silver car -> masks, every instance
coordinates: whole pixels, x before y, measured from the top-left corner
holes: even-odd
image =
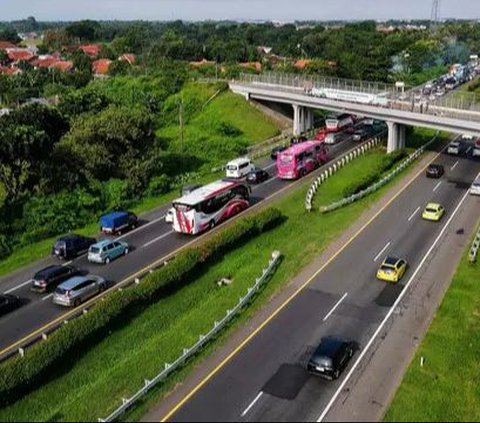
[[[101,277],[93,275],[88,275],[86,276],[78,276],[70,279],[58,286],[54,293],[53,299],[53,303],[59,305],[67,307],[76,307],[88,299],[107,289],[107,281]]]
[[[470,194],[472,195],[476,195],[480,196],[480,175],[479,175],[472,184],[471,188],[470,189]]]

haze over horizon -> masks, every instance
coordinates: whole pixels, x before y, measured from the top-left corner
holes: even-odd
[[[190,21],[203,20],[274,20],[283,21],[306,20],[359,20],[372,19],[377,20],[400,19],[405,20],[430,18],[432,0],[426,0],[343,0],[300,0],[293,2],[286,0],[102,0],[84,0],[80,2],[65,0],[0,0],[0,19],[4,21],[23,19],[31,15],[41,21],[93,19],[100,20],[174,20],[178,19]],[[480,18],[480,0],[442,0],[440,18],[475,19]]]

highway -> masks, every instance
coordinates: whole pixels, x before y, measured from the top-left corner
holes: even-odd
[[[421,272],[426,271],[432,251],[442,246],[442,236],[449,225],[455,222],[456,212],[466,206],[480,208],[480,197],[473,198],[467,193],[471,183],[480,171],[480,162],[472,159],[470,152],[459,158],[442,153],[434,162],[444,164],[446,173],[440,180],[428,179],[422,173],[385,207],[369,225],[341,249],[331,262],[324,264],[299,292],[250,339],[227,360],[198,385],[173,408],[163,418],[172,421],[317,421],[324,413],[349,373],[395,309],[396,301]],[[348,368],[338,381],[332,382],[308,374],[305,369],[308,359],[322,338],[329,335],[339,336],[356,342],[359,348]],[[397,285],[379,281],[375,277],[376,270],[386,255],[394,255],[408,260],[410,266],[403,280]],[[429,201],[439,202],[446,208],[447,213],[439,224],[421,220],[421,212]]]
[[[118,259],[107,266],[89,263],[85,255],[72,261],[72,265],[84,272],[99,275],[114,283],[123,281],[155,262],[169,255],[190,242],[195,238],[173,232],[171,225],[165,222],[164,217],[170,205],[165,205],[148,214],[139,228],[120,237],[132,247],[129,255]],[[36,263],[10,276],[0,279],[0,291],[18,296],[26,302],[24,306],[0,319],[0,357],[17,348],[32,334],[38,332],[40,336],[46,325],[56,321],[61,322],[71,311],[52,304],[52,294],[44,295],[39,295],[30,291],[31,279],[35,272],[51,264],[58,263],[56,259],[50,258]],[[290,186],[293,182],[280,180],[275,176],[260,185],[253,187],[252,196],[252,202],[264,201]],[[332,160],[357,145],[349,135],[344,141],[334,146],[329,146],[329,156]],[[271,175],[275,175],[275,164],[271,159],[261,161],[257,165],[267,170]]]

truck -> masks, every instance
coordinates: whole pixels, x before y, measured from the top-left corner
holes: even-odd
[[[127,230],[130,230],[136,228],[138,224],[138,218],[134,213],[126,211],[116,211],[100,217],[100,229],[103,233],[110,234],[119,234]]]

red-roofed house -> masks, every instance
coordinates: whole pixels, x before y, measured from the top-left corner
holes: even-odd
[[[120,56],[119,59],[121,61],[125,61],[131,65],[133,65],[135,64],[136,58],[134,54],[127,53]]]
[[[107,59],[101,59],[94,61],[92,64],[93,73],[98,76],[102,76],[107,75],[109,69],[112,62],[111,60]]]
[[[101,48],[101,46],[96,44],[92,44],[88,45],[83,45],[79,46],[79,49],[92,58],[96,58],[100,54]]]
[[[10,61],[11,61],[15,63],[22,61],[29,61],[35,58],[34,54],[28,50],[24,49],[8,49],[7,53]]]
[[[42,56],[34,59],[30,62],[35,69],[42,68],[50,68],[54,63],[58,62],[58,58],[49,55],[47,56]]]
[[[0,50],[13,49],[17,47],[12,43],[8,41],[0,41]]]
[[[0,66],[0,74],[9,75],[15,75],[21,73],[21,71],[19,68],[15,67],[4,67]]]
[[[74,65],[72,61],[57,60],[48,68],[53,69],[58,69],[61,71],[65,72],[69,72],[72,70],[73,70]]]

